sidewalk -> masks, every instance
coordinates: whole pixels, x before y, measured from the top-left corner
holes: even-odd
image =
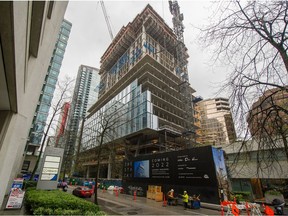
[[[113,215],[113,213],[116,215],[221,215],[220,206],[215,205],[214,207],[220,207],[216,210],[212,210],[207,208],[203,208],[195,210],[196,209],[190,209],[184,210],[183,206],[180,205],[176,206],[163,206],[163,202],[156,202],[155,200],[149,199],[145,197],[136,197],[135,200],[133,196],[125,194],[120,194],[119,193],[117,197],[113,191],[107,191],[103,192],[102,190],[98,190],[98,201],[100,209],[107,210]]]

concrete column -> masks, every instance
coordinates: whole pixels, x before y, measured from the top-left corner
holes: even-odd
[[[87,166],[86,174],[86,178],[89,178],[90,174],[90,166]]]
[[[109,154],[108,165],[107,178],[109,181],[111,178],[111,153]]]

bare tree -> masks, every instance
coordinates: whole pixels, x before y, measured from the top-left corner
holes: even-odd
[[[77,156],[78,166],[80,163],[81,157],[87,159],[91,160],[92,158],[96,160],[96,175],[95,180],[96,184],[98,181],[100,168],[100,162],[105,159],[106,160],[114,165],[116,164],[115,158],[116,156],[116,144],[115,140],[118,139],[118,142],[121,138],[121,132],[120,132],[123,128],[123,124],[127,119],[127,105],[123,104],[116,101],[108,105],[94,113],[95,117],[95,122],[89,123],[84,126],[82,134],[80,138],[80,142],[81,146],[79,149],[79,155]],[[97,185],[96,185],[94,191],[95,194],[94,203],[98,205],[97,196]],[[93,152],[93,154],[90,153]]]
[[[281,104],[281,100],[275,99],[276,92],[288,93],[287,83],[288,77],[288,58],[287,51],[288,45],[287,41],[288,9],[288,1],[235,1],[222,1],[218,3],[216,12],[213,15],[213,20],[210,25],[202,29],[201,41],[207,46],[213,49],[213,63],[219,62],[232,68],[231,72],[225,82],[221,87],[219,93],[226,91],[228,92],[234,116],[237,119],[238,133],[244,135],[244,140],[251,138],[256,139],[258,150],[258,155],[257,159],[259,163],[267,160],[267,157],[272,161],[277,160],[274,149],[281,147],[285,149],[287,161],[288,159],[287,131],[288,112],[288,108],[287,104]],[[271,155],[263,158],[260,153],[267,150]],[[240,151],[247,147],[248,142],[244,141],[238,151]],[[250,133],[251,124],[259,129]],[[270,94],[265,94],[273,88],[274,93]],[[269,101],[269,106],[261,106],[266,102]],[[264,94],[266,96],[257,102],[257,100]],[[282,146],[279,146],[279,139],[281,139]],[[247,126],[247,120],[250,126]]]
[[[44,132],[44,136],[43,136],[39,153],[35,166],[31,175],[30,180],[33,180],[34,178],[35,173],[39,165],[39,162],[41,158],[47,137],[50,131],[53,127],[53,124],[55,120],[55,117],[59,114],[64,103],[70,100],[71,100],[71,93],[72,83],[74,82],[70,77],[66,77],[63,81],[58,81],[57,84],[57,92],[54,99],[53,98],[54,104],[52,104],[49,111],[50,115],[50,119],[49,119]]]

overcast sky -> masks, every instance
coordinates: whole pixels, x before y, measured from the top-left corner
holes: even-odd
[[[99,68],[100,66],[100,58],[111,42],[111,40],[100,3],[97,1],[70,1],[66,11],[65,18],[72,23],[72,28],[61,69],[60,80],[66,75],[68,75],[76,78],[78,69],[81,64]],[[186,0],[179,0],[180,10],[184,15],[184,38],[189,54],[189,77],[191,85],[196,91],[195,96],[201,96],[205,99],[215,97],[217,83],[223,81],[227,73],[224,69],[216,69],[209,64],[209,61],[211,53],[206,52],[200,45],[198,40],[199,32],[196,27],[200,27],[208,22],[208,17],[212,14],[210,2],[206,1]],[[114,36],[116,35],[122,26],[125,26],[134,19],[136,15],[142,11],[148,2],[172,29],[172,16],[169,10],[169,5],[168,0],[140,1],[104,1]],[[220,96],[226,96],[224,93]]]

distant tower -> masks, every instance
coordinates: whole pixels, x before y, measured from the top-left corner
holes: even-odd
[[[36,155],[37,149],[41,146],[41,142],[44,132],[44,128],[45,128],[48,115],[56,85],[62,62],[68,41],[72,25],[70,22],[64,19],[62,23],[56,44],[53,52],[45,79],[36,109],[29,135],[28,141],[26,145],[26,155],[32,155]],[[37,159],[37,157],[32,157],[30,156],[28,160],[27,156],[23,162],[27,164],[30,159],[33,161]],[[29,171],[32,171],[34,169],[31,167],[29,167]]]
[[[197,141],[204,144],[219,145],[228,144],[234,142],[236,138],[236,134],[228,99],[224,98],[216,98],[210,99],[202,100],[196,103],[195,109],[198,114],[200,118],[200,128],[196,131],[198,136]]]
[[[72,161],[71,157],[75,154],[76,146],[76,140],[80,122],[86,115],[89,108],[97,101],[98,95],[98,87],[100,80],[99,69],[85,65],[81,65],[79,68],[74,89],[73,98],[72,97],[71,107],[69,112],[68,123],[67,127],[68,139],[65,148],[65,155],[67,164],[64,166],[65,172],[70,171]]]

